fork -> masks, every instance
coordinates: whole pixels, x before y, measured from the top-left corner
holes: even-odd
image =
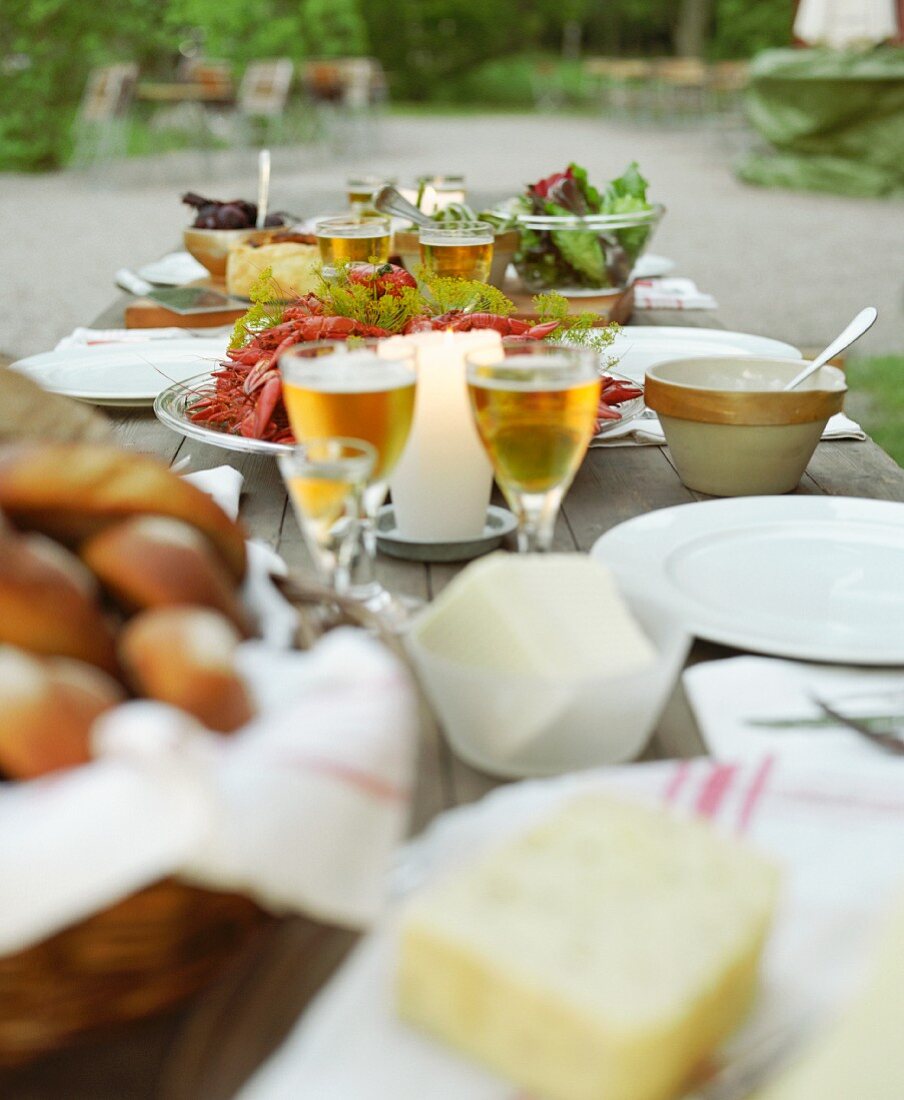
[[[680,1100],[746,1100],[754,1090],[768,1082],[779,1068],[787,1063],[791,1054],[801,1045],[801,1034],[798,1028],[783,1026],[767,1032],[749,1044],[719,1067],[709,1079],[682,1096]]]
[[[853,731],[889,752],[896,755],[904,755],[904,742],[893,734],[875,730],[856,718],[852,718],[844,715],[816,696],[812,696],[812,701],[824,714],[835,722]]]

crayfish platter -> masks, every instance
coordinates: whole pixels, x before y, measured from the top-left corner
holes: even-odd
[[[211,395],[214,391],[214,379],[210,373],[203,373],[171,386],[159,393],[154,402],[154,411],[159,421],[172,430],[188,438],[227,450],[238,452],[276,455],[291,450],[288,445],[244,436],[223,431],[192,420],[190,413],[195,403]]]

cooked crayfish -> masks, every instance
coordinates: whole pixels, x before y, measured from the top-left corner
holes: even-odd
[[[517,337],[534,340],[540,340],[551,334],[559,325],[558,321],[546,322],[533,325],[528,322],[518,319],[485,312],[469,312],[454,310],[435,317],[424,315],[412,318],[403,329],[404,334],[427,331],[470,331],[476,329],[489,329],[497,331],[504,337]]]

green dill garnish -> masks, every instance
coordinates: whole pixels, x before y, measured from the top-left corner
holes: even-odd
[[[274,278],[272,268],[268,267],[263,270],[250,288],[249,297],[252,304],[248,311],[236,320],[229,344],[230,349],[241,347],[258,333],[266,329],[274,327],[282,322],[286,306],[285,293]]]
[[[614,322],[604,326],[599,326],[600,316],[588,310],[579,314],[569,314],[568,299],[554,291],[535,295],[532,300],[534,308],[541,322],[558,321],[558,325],[546,339],[554,341],[567,335],[568,342],[578,346],[587,347],[601,353],[612,344],[620,326]]]

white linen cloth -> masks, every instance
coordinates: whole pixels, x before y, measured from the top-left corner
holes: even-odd
[[[424,837],[406,850],[395,880],[406,891],[504,839],[579,792],[602,789],[709,818],[719,828],[742,836],[775,860],[784,873],[783,897],[764,959],[762,993],[753,1014],[735,1040],[739,1050],[758,1035],[784,1027],[795,1033],[820,1022],[826,1010],[844,1002],[858,980],[885,905],[898,893],[904,874],[904,761],[885,760],[878,766],[824,770],[789,759],[767,757],[737,765],[702,760],[638,765],[501,788],[476,805],[444,815]],[[396,924],[390,916],[364,942],[300,1020],[286,1042],[241,1091],[239,1100],[294,1100],[301,1096],[332,1100],[524,1100],[524,1093],[395,1018],[392,992],[396,953]]]
[[[718,306],[717,300],[711,295],[700,291],[692,279],[681,277],[642,278],[634,282],[634,296],[635,308],[642,309],[709,310],[716,310]]]
[[[660,446],[665,445],[665,436],[657,416],[647,409],[643,416],[609,428],[602,435],[594,437],[590,442],[590,447],[635,445]],[[821,437],[821,441],[842,440],[865,440],[867,437],[860,425],[841,412],[830,418]]]
[[[683,676],[684,687],[710,754],[720,759],[747,759],[767,753],[786,754],[813,761],[856,761],[860,759],[891,760],[887,752],[849,729],[830,723],[813,726],[810,721],[825,717],[813,700],[814,696],[826,702],[829,706],[851,716],[886,713],[890,707],[895,713],[904,713],[904,672],[805,663],[764,657],[745,656],[703,663],[686,670]]]
[[[272,911],[301,911],[334,923],[360,928],[373,920],[382,908],[390,859],[406,828],[417,719],[416,696],[402,665],[382,646],[361,631],[344,629],[330,634],[310,653],[277,652],[257,642],[242,647],[245,671],[257,670],[258,698],[268,705],[258,718],[229,738],[207,732],[185,713],[155,702],[130,702],[106,714],[95,727],[96,761],[83,767],[0,788],[0,955],[23,949],[170,873],[200,885],[244,892]]]
[[[238,519],[240,496],[243,483],[243,474],[227,464],[205,470],[184,474],[183,478],[213,498],[216,504],[233,520]]]
[[[183,250],[167,254],[159,259],[142,266],[136,272],[140,278],[157,285],[170,286],[182,286],[198,280],[209,278],[209,271],[189,253]]]
[[[60,339],[53,350],[61,350],[77,347],[117,343],[139,344],[152,340],[162,340],[188,337],[192,334],[183,329],[172,327],[156,329],[95,329],[84,327],[77,327],[68,335]]]
[[[815,45],[825,45],[835,49],[879,43],[897,36],[899,29],[895,0],[801,0],[795,18],[793,27],[794,35],[803,41]]]

